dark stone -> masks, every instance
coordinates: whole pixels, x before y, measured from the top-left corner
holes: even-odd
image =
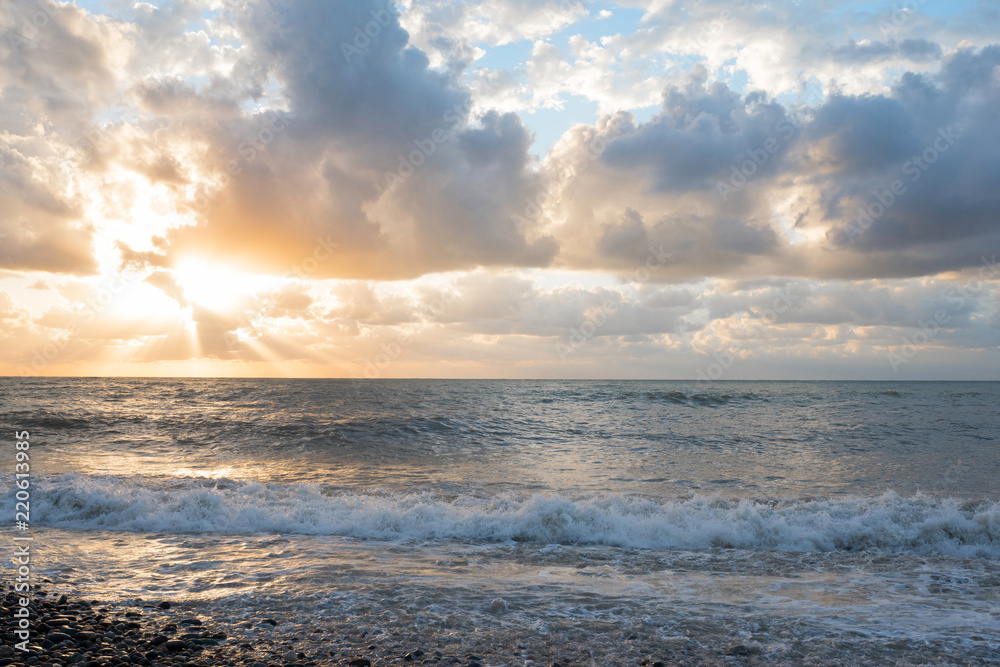
[[[371,667],[371,661],[366,658],[357,658],[352,660],[348,663],[349,667]]]
[[[279,623],[276,620],[269,618],[261,620],[261,623],[266,623],[272,625],[270,626],[275,626]]]
[[[739,645],[728,648],[727,655],[732,656],[747,656],[751,655],[751,650],[747,647],[743,645]]]
[[[70,635],[60,632],[52,632],[47,635],[46,638],[47,639],[55,644],[61,643],[63,641],[71,639]]]
[[[159,602],[158,608],[166,610],[171,608],[171,604],[168,602],[164,601],[160,603]]]
[[[152,646],[158,646],[168,641],[168,638],[162,635],[156,635],[151,641]]]
[[[653,662],[651,667],[666,667],[664,663],[661,661],[655,661],[657,662]]]
[[[181,625],[195,625],[199,626],[202,625],[202,621],[198,619],[194,618],[190,618],[188,619],[184,619],[178,622]]]
[[[68,599],[66,595],[63,595],[58,599],[57,604],[60,605],[64,605],[68,603]]]
[[[186,642],[178,640],[170,640],[165,643],[166,650],[177,651],[189,648]]]
[[[410,653],[406,653],[403,657],[403,660],[409,662],[413,660],[414,659],[414,655]]]

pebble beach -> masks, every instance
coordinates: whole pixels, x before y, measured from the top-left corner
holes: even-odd
[[[569,644],[556,651],[554,646],[531,642],[506,646],[490,642],[488,638],[474,636],[469,644],[438,637],[425,642],[402,628],[390,633],[379,627],[373,632],[344,623],[334,627],[304,627],[297,623],[281,629],[282,622],[268,617],[235,625],[231,619],[207,619],[190,615],[183,605],[173,605],[169,602],[125,604],[73,599],[38,586],[31,594],[31,634],[26,651],[14,650],[17,619],[12,615],[24,593],[7,592],[2,603],[6,642],[0,649],[0,665],[17,665],[103,667],[124,665],[205,667],[217,665],[309,667],[319,665],[345,665],[349,667],[369,667],[381,665],[461,665],[465,667],[484,667],[488,665],[543,665],[554,667],[601,664]],[[723,656],[702,650],[700,655],[689,647],[676,647],[668,659],[638,658],[626,663],[641,666],[734,664],[731,657],[750,658],[753,649],[734,645]],[[626,647],[622,653],[636,652]]]

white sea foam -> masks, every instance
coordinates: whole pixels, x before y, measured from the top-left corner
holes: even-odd
[[[1000,559],[1000,501],[974,502],[920,495],[905,497],[892,492],[870,497],[854,496],[823,499],[737,500],[698,495],[680,499],[653,499],[622,495],[582,496],[570,497],[551,494],[445,498],[429,493],[404,494],[339,492],[327,495],[311,484],[290,485],[187,479],[168,485],[140,478],[87,476],[70,474],[42,479],[32,497],[32,516],[37,524],[66,528],[176,533],[293,533],[393,540],[534,541],[552,544],[588,544],[646,548],[727,548],[794,551],[872,550]]]

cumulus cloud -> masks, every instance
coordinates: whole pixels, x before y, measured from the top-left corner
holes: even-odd
[[[1000,123],[992,112],[1000,92],[997,47],[961,50],[945,58],[938,76],[907,73],[886,94],[833,95],[818,105],[791,109],[756,91],[740,95],[721,82],[708,82],[704,70],[696,71],[685,85],[667,88],[659,114],[641,125],[622,114],[568,133],[550,154],[546,170],[553,193],[546,215],[557,224],[563,262],[578,268],[596,263],[618,271],[641,264],[652,248],[662,247],[674,257],[660,276],[663,280],[728,275],[786,275],[851,278],[930,275],[973,267],[999,248],[1000,168],[995,146]]]
[[[248,3],[190,0],[134,5],[104,16],[50,0],[18,0],[0,23],[0,332],[11,360],[54,366],[83,359],[294,361],[350,369],[406,336],[413,363],[437,360],[456,373],[513,364],[557,375],[597,368],[692,370],[723,348],[745,360],[881,358],[907,330],[940,320],[933,343],[942,349],[987,350],[997,347],[996,275],[969,286],[1000,249],[1000,47],[995,10],[985,6],[938,14],[836,7],[823,12],[808,3],[622,3],[612,12],[573,2],[409,0],[396,9],[381,0],[264,0]],[[534,131],[581,99],[597,108],[600,117],[569,126],[551,147],[533,147]],[[213,266],[237,270],[247,284],[203,285]],[[143,278],[98,305],[119,270]],[[53,362],[38,356],[46,344],[67,339]],[[587,283],[552,284],[573,271]],[[629,28],[630,5],[643,17]],[[201,286],[215,298],[195,298]]]
[[[237,120],[234,130],[209,133],[215,171],[236,172],[209,196],[212,203],[196,225],[172,232],[172,252],[183,253],[185,248],[216,248],[266,270],[278,271],[310,255],[319,239],[334,239],[341,247],[336,259],[320,266],[318,276],[402,278],[430,271],[493,265],[537,265],[546,263],[555,252],[553,241],[511,224],[509,213],[537,188],[528,153],[531,135],[515,115],[494,113],[472,118],[469,89],[449,74],[431,69],[425,53],[408,46],[407,35],[399,26],[397,14],[378,3],[274,2],[255,4],[238,19],[251,62],[267,69],[280,89],[287,109]],[[354,30],[368,25],[372,38]]]
[[[116,50],[123,38],[122,31],[109,22],[95,19],[77,8],[44,0],[28,0],[4,8],[0,21],[0,115],[0,201],[4,202],[0,214],[0,268],[23,270],[33,269],[72,273],[90,273],[97,267],[91,253],[92,224],[84,215],[80,189],[72,175],[73,146],[87,122],[92,105],[106,99],[115,82],[111,69],[119,58]]]

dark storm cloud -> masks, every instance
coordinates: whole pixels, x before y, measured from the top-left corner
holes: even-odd
[[[836,97],[821,108],[808,132],[809,139],[825,146],[823,158],[835,166],[833,175],[815,180],[825,206],[825,217],[834,223],[828,237],[841,252],[869,254],[882,265],[886,275],[913,275],[965,268],[979,264],[982,257],[1000,250],[1000,135],[1000,81],[996,74],[1000,59],[1000,48],[990,47],[980,51],[962,50],[946,59],[938,77],[904,76],[886,97]]]

